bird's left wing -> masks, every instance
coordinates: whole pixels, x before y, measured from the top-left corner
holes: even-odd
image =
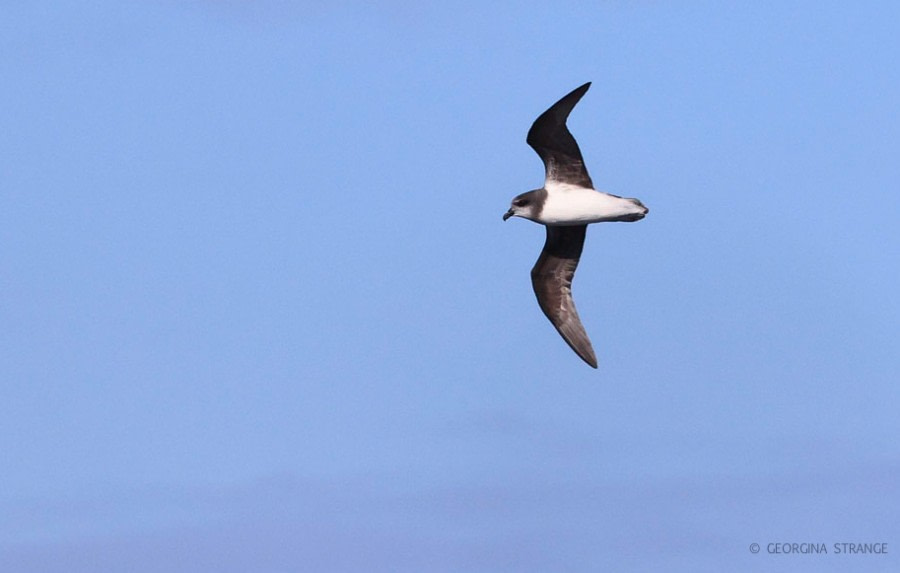
[[[526,141],[537,153],[545,164],[546,182],[564,183],[589,188],[594,188],[585,166],[578,144],[567,128],[566,122],[570,112],[590,87],[590,81],[574,90],[562,98],[537,118],[528,132]]]

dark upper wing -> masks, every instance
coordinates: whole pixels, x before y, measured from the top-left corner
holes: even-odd
[[[592,367],[597,368],[597,361],[590,341],[578,316],[571,293],[572,280],[581,254],[586,233],[586,224],[577,226],[546,226],[547,238],[540,256],[531,272],[533,287],[541,309],[572,349],[586,362]]]
[[[577,142],[567,128],[566,121],[571,111],[592,84],[588,82],[566,95],[537,118],[528,133],[526,141],[538,154],[544,162],[546,174],[546,180],[572,184],[589,188],[594,187],[588,174]]]

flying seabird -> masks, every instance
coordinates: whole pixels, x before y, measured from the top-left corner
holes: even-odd
[[[589,338],[578,316],[571,292],[571,285],[582,250],[588,223],[619,221],[634,222],[643,218],[649,211],[638,199],[621,197],[595,190],[576,141],[565,124],[571,111],[591,86],[590,81],[566,95],[537,118],[528,133],[526,141],[540,156],[545,166],[544,187],[515,196],[503,218],[521,217],[546,226],[546,243],[531,273],[533,287],[541,309],[570,347],[590,366],[597,369],[597,360]]]

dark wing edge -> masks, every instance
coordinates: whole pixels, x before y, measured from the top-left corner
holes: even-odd
[[[545,166],[546,180],[572,184],[589,188],[594,187],[585,165],[578,144],[566,126],[568,116],[577,103],[588,90],[592,83],[588,82],[574,90],[562,98],[537,118],[528,132],[526,141],[540,156]]]
[[[571,293],[571,285],[581,254],[586,234],[587,225],[576,226],[547,226],[547,238],[543,249],[531,273],[532,285],[541,309],[566,342],[587,364],[596,369],[598,364],[591,342],[579,318]]]

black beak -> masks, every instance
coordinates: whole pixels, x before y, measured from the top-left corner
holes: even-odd
[[[510,217],[514,216],[514,213],[512,209],[509,209],[503,216],[503,220],[505,221],[509,219]]]

